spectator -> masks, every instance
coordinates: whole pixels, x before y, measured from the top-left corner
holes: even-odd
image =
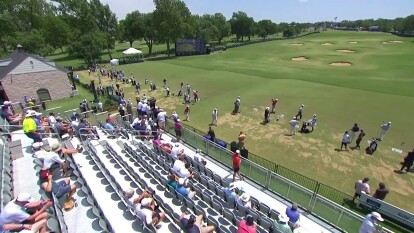
[[[362,140],[365,135],[365,133],[363,129],[361,129],[357,139],[356,142],[355,150],[356,149],[360,149],[360,144]]]
[[[400,170],[401,173],[406,167],[406,170],[407,174],[410,170],[411,166],[413,166],[414,160],[414,148],[412,151],[408,153],[406,157],[404,159],[403,164]]]
[[[240,112],[240,110],[241,100],[239,95],[234,103],[234,107],[233,114],[239,114]]]
[[[265,108],[264,117],[264,124],[266,124],[270,122],[270,108],[268,107]]]
[[[180,217],[180,221],[184,230],[185,233],[211,233],[215,231],[215,227],[213,226],[202,226],[202,223],[203,215],[198,215],[197,217],[193,215],[189,216],[189,212],[183,212]]]
[[[76,192],[76,187],[74,184],[70,184],[70,179],[68,178],[61,179],[56,181],[52,179],[52,175],[49,171],[47,174],[46,180],[45,177],[40,177],[41,179],[41,183],[40,187],[47,193],[49,194],[53,193],[54,194],[56,198],[60,199],[62,197],[66,195],[68,200],[72,199],[73,196]]]
[[[380,126],[381,131],[379,137],[379,141],[382,141],[384,139],[385,135],[391,126],[391,122],[387,122],[389,123],[383,124]]]
[[[239,194],[239,191],[236,185],[236,183],[230,183],[229,187],[225,188],[226,187],[222,187],[222,190],[225,194],[227,199],[228,198],[229,198],[235,202],[239,199],[238,192]]]
[[[280,233],[292,233],[292,231],[289,225],[288,226],[289,218],[285,213],[280,213],[278,217],[278,220],[275,220],[273,224],[273,229]]]
[[[296,134],[296,127],[298,124],[299,123],[296,117],[292,117],[294,118],[289,122],[290,126],[290,133],[292,136]]]
[[[177,114],[175,110],[171,115],[171,119],[172,118],[175,123],[179,118],[178,114]]]
[[[38,231],[42,233],[47,232],[47,221],[49,217],[46,211],[48,208],[52,206],[52,201],[49,200],[45,201],[34,201],[29,193],[20,193],[17,198],[9,202],[2,210],[0,217],[0,230],[7,232],[7,230],[15,231],[28,230],[32,230],[29,232],[38,232]],[[33,214],[29,214],[28,211],[33,211]]]
[[[198,163],[203,163],[205,165],[203,162],[205,162],[204,157],[202,154],[201,150],[199,149],[197,149],[195,154],[193,156],[193,160]]]
[[[272,99],[271,102],[271,107],[272,105],[271,112],[269,113],[275,114],[275,111],[276,105],[278,101],[278,99]]]
[[[58,154],[54,151],[54,147],[52,145],[52,151],[48,152],[44,151],[45,150],[40,150],[40,144],[33,144],[33,149],[37,151],[34,154],[34,156],[42,161],[42,168],[39,175],[45,179],[48,177],[44,174],[46,174],[60,168],[64,172],[66,176],[70,176],[65,160],[61,159]]]
[[[178,183],[176,191],[185,197],[188,196],[189,192],[189,191],[185,186],[185,179],[183,178],[179,178],[178,181]]]
[[[358,133],[360,130],[357,123],[356,122],[352,128],[351,128],[349,132],[350,132],[349,135],[349,143],[352,143],[354,137],[356,133]]]
[[[216,142],[216,138],[214,130],[213,131],[212,127],[209,127],[208,134],[210,136],[210,140],[213,142]]]
[[[358,180],[355,184],[355,193],[352,201],[355,203],[355,200],[358,196],[358,199],[361,195],[362,190],[363,191],[367,194],[371,193],[370,192],[370,187],[368,183],[369,179],[370,178],[363,178],[362,180]]]
[[[385,183],[381,182],[380,181],[379,186],[376,190],[373,196],[374,197],[381,200],[384,200],[386,196],[389,192],[390,191],[386,188]]]
[[[298,205],[295,203],[293,203],[291,207],[287,207],[285,213],[289,219],[288,225],[289,223],[289,225],[292,230],[297,228],[299,227],[300,215],[299,211],[298,210]]]
[[[54,127],[54,126],[56,122],[55,114],[54,112],[50,112],[49,115],[48,119],[49,121],[50,126]]]
[[[190,164],[188,163],[184,163],[184,167],[180,167],[182,168],[178,171],[177,175],[182,178],[188,178],[192,177],[192,171],[190,171]]]
[[[68,156],[77,153],[81,153],[83,150],[79,143],[76,149],[72,149],[61,147],[59,143],[54,143],[51,148],[52,150],[62,157],[64,156]]]
[[[28,110],[28,111],[23,122],[23,130],[25,134],[25,135],[34,140],[35,144],[37,142],[42,142],[42,140],[41,136],[37,131],[37,126],[35,120],[34,122],[34,117],[36,114],[36,112],[32,110]]]
[[[211,125],[215,125],[218,126],[218,113],[217,108],[215,108],[212,113],[212,120]]]
[[[373,213],[368,214],[362,224],[359,230],[359,233],[373,233],[377,232],[376,229],[376,222],[379,221],[384,221],[384,220],[379,213],[375,212],[371,212]]]
[[[169,175],[168,178],[167,184],[174,188],[175,190],[177,187],[178,177],[172,174],[173,175]]]
[[[165,218],[165,214],[162,212],[160,212],[158,208],[154,209],[151,207],[154,203],[154,201],[152,198],[146,197],[147,198],[143,198],[140,202],[140,206],[136,208],[138,210],[137,213],[143,219],[146,224],[147,225],[151,225],[156,226],[161,220]]]
[[[342,151],[344,146],[345,148],[346,152],[348,150],[347,146],[350,141],[350,137],[348,133],[348,131],[345,131],[343,135],[342,134],[341,149]]]
[[[1,117],[4,119],[8,119],[6,120],[12,125],[19,125],[22,123],[23,117],[22,119],[21,115],[15,114],[10,114],[8,110],[9,110],[8,106],[4,105],[2,107]]]
[[[184,150],[179,148],[180,145],[177,142],[174,147],[171,150],[171,154],[172,158],[176,159],[180,156],[184,154]]]
[[[185,167],[185,156],[179,156],[178,159],[177,159],[174,161],[172,170],[177,174],[179,173],[179,171]]]
[[[246,137],[243,133],[242,130],[239,134],[238,139],[238,145],[239,149],[244,149],[244,141]]]
[[[251,215],[247,215],[245,220],[241,220],[239,224],[237,233],[255,233],[256,231],[256,224],[253,220],[253,217]]]
[[[72,137],[73,139],[73,131],[71,127],[69,125],[62,121],[62,118],[58,116],[56,119],[55,127],[57,131],[57,133],[61,136],[62,136],[67,133],[71,139]]]
[[[313,132],[314,128],[317,124],[317,115],[315,114],[314,113],[312,119],[308,120],[308,125],[311,126],[312,130],[311,128],[311,132]]]
[[[240,167],[241,163],[240,152],[241,151],[237,150],[236,151],[233,155],[233,182],[237,181],[236,180],[236,176],[238,176],[240,180],[243,180],[243,178],[240,173]]]
[[[159,127],[163,130],[165,130],[165,123],[167,115],[167,114],[163,109],[159,109],[159,113],[157,114],[157,118],[158,122],[157,123]]]
[[[247,193],[243,193],[237,200],[236,202],[238,206],[239,205],[243,206],[247,209],[250,209],[254,207],[250,199],[250,194]]]
[[[100,139],[98,134],[94,126],[90,126],[86,120],[86,118],[82,118],[78,126],[79,132],[81,134],[88,134],[87,137],[97,137],[95,138]],[[81,139],[84,140],[83,138]],[[84,137],[86,136],[82,136]]]
[[[182,134],[182,127],[183,127],[181,122],[180,119],[176,119],[178,120],[175,123],[175,128],[176,138],[177,142],[179,142]]]
[[[184,110],[184,115],[186,116],[185,121],[190,121],[190,116],[189,118],[190,112],[190,107],[188,104]]]
[[[302,104],[298,111],[298,112],[295,117],[297,120],[301,120],[302,118],[303,111],[304,105],[305,104]]]

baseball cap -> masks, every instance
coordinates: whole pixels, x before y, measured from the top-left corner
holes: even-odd
[[[152,199],[150,198],[145,198],[141,200],[141,206],[145,207],[149,206],[150,202],[151,204]]]
[[[33,202],[34,200],[34,198],[30,195],[32,194],[26,193],[21,193],[17,196],[16,200],[20,202]]]
[[[54,143],[51,148],[53,151],[58,151],[56,150],[60,149],[60,147],[59,143]]]
[[[3,105],[10,105],[12,103],[9,101],[5,101],[4,100]]]
[[[379,221],[384,221],[384,220],[381,215],[377,212],[373,212],[372,211],[371,216]]]
[[[236,150],[236,153],[239,154],[240,154],[240,150]]]

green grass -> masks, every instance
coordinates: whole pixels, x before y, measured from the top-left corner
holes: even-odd
[[[244,131],[247,136],[246,145],[250,152],[346,193],[352,195],[355,180],[369,176],[371,188],[374,191],[380,181],[385,182],[390,190],[390,194],[386,197],[386,201],[413,212],[414,207],[406,204],[414,201],[413,174],[397,174],[392,171],[399,167],[406,152],[414,148],[414,135],[410,129],[411,117],[414,113],[414,93],[411,89],[414,85],[414,44],[410,38],[400,38],[389,34],[361,32],[345,32],[330,31],[295,39],[270,42],[241,47],[204,56],[174,58],[120,66],[128,75],[131,71],[142,84],[145,77],[156,83],[160,89],[154,93],[148,94],[148,87],[144,86],[146,94],[157,96],[159,106],[167,110],[169,114],[174,110],[182,116],[184,108],[181,98],[173,97],[166,98],[161,90],[162,79],[167,78],[171,90],[176,94],[180,82],[190,83],[192,87],[200,92],[201,102],[191,106],[191,121],[189,125],[206,132],[211,121],[211,110],[217,106],[219,112],[219,127],[215,127],[216,136],[228,142],[235,141],[239,131]],[[374,156],[368,156],[362,151],[339,152],[335,151],[340,145],[341,134],[356,122],[368,133],[361,147],[367,147],[367,140],[378,135],[379,125],[384,121],[393,121],[392,127]],[[318,113],[318,125],[313,133],[304,135],[288,136],[288,120],[297,113],[298,106],[305,103],[304,120],[310,119],[313,113]],[[278,98],[277,113],[287,116],[277,123],[275,115],[268,126],[259,124],[262,120],[264,106],[270,106],[270,98]],[[230,115],[236,96],[241,96],[241,114],[237,116]],[[336,61],[347,61],[352,63],[352,67],[333,67],[328,64]],[[292,62],[291,57],[306,56],[310,60],[302,62]],[[123,84],[127,96],[134,97],[133,88]],[[356,53],[338,53],[336,49],[351,49]],[[393,40],[404,41],[404,43],[385,44],[381,42]],[[404,150],[403,155],[391,151],[393,147]],[[220,157],[219,152],[209,151],[212,157]],[[321,46],[326,42],[334,43],[332,46]],[[294,46],[290,43],[303,43],[303,46]],[[82,79],[89,79],[82,73]],[[355,40],[358,44],[349,44]],[[260,109],[257,113],[254,108]]]

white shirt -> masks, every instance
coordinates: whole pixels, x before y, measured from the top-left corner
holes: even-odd
[[[370,188],[368,183],[363,183],[362,180],[358,180],[355,184],[356,188],[355,189],[355,193],[359,194],[363,191],[368,194],[369,192],[370,194]]]
[[[142,121],[138,118],[135,118],[131,125],[133,126],[131,127],[133,127],[141,122]]]
[[[0,215],[0,228],[0,232],[3,232],[1,229],[2,229],[4,224],[16,223],[20,223],[27,219],[27,218],[31,216],[26,212],[23,209],[23,208],[15,204],[15,200],[12,200],[4,207]],[[8,232],[9,231],[5,231],[4,232]]]
[[[159,112],[157,116],[158,121],[165,121],[166,115],[167,115],[165,111],[161,112]]]
[[[195,153],[193,156],[193,160],[198,163],[200,162],[200,157],[202,156],[198,153]]]
[[[144,112],[148,113],[150,109],[148,105],[144,103],[142,106],[141,110]]]
[[[217,118],[218,114],[218,111],[214,110],[213,111],[212,116],[214,117],[212,118]]]
[[[373,219],[372,221],[371,214],[368,214],[366,217],[359,230],[359,233],[374,233],[375,231],[375,223]]]
[[[173,172],[174,170],[177,174],[181,169],[185,168],[185,164],[180,160],[178,159],[174,162],[173,166],[172,170],[173,168]]]
[[[139,102],[137,106],[137,109],[140,110],[142,109],[143,103],[141,102]]]
[[[171,116],[174,120],[178,119],[179,117],[177,113],[173,113]]]
[[[342,138],[342,142],[345,143],[349,143],[350,136],[348,134],[344,134]]]
[[[240,205],[244,206],[246,209],[251,209],[252,205],[251,207],[251,201],[245,202],[242,201],[240,197],[237,201],[237,204]]]
[[[187,169],[184,167],[182,167],[179,171],[177,175],[181,178],[188,178],[191,174],[188,169]]]
[[[147,208],[141,208],[141,205],[137,205],[136,212],[146,223],[148,225],[150,225],[152,221],[152,214],[153,212]]]
[[[76,128],[78,127],[79,123],[79,122],[75,120],[74,119],[71,123],[72,126]]]
[[[298,121],[296,120],[292,120],[288,123],[290,123],[291,127],[295,127],[298,123]]]
[[[103,103],[101,102],[98,103],[98,108],[103,108]]]
[[[48,120],[49,118],[49,124],[50,122],[51,126],[55,126],[54,125],[56,122],[56,120],[54,116],[49,116]]]
[[[49,152],[43,151],[42,150],[40,151],[35,152],[35,157],[39,158],[39,159],[43,160],[43,169],[48,169],[55,163],[61,164],[65,161],[61,159],[57,153],[53,152]]]
[[[171,156],[176,159],[177,159],[178,155],[180,151],[179,147],[174,146],[171,151]]]

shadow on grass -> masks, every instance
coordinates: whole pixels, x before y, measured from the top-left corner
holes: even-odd
[[[171,57],[165,56],[159,56],[155,57],[147,58],[146,61],[159,61],[168,60],[175,59],[178,57],[174,56],[169,56]]]

